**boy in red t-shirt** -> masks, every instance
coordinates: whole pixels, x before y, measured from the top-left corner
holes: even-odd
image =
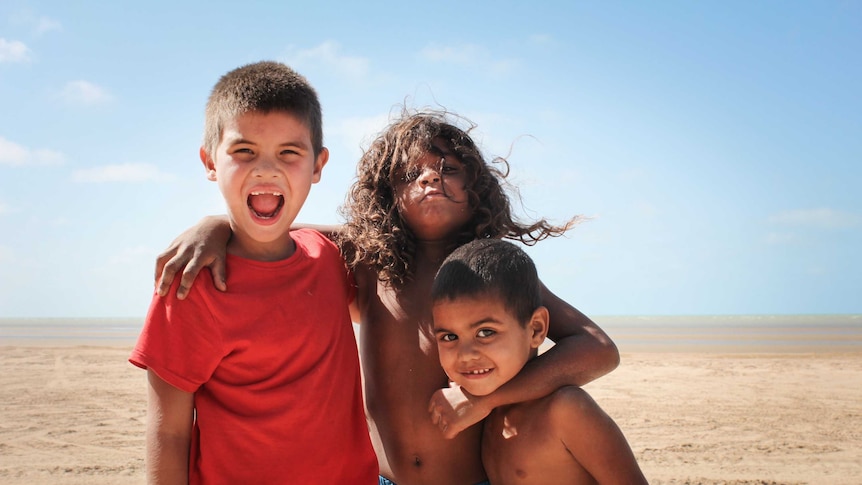
[[[355,296],[352,281],[336,246],[314,230],[290,231],[290,227],[328,159],[328,151],[323,145],[321,108],[316,93],[304,78],[281,63],[262,62],[235,69],[220,78],[207,103],[204,143],[199,153],[209,180],[217,182],[226,202],[233,236],[227,246],[230,292],[217,291],[209,278],[195,286],[185,301],[176,300],[175,291],[163,297],[154,295],[143,331],[129,361],[149,372],[147,438],[148,480],[153,483],[376,483],[378,470],[363,411],[358,355],[348,309]]]

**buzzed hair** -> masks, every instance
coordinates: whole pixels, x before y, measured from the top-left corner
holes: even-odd
[[[459,247],[446,258],[438,271],[432,286],[432,302],[469,297],[482,297],[499,298],[522,325],[526,325],[535,310],[542,304],[540,284],[535,266],[531,259],[523,250],[511,243],[498,239],[482,239],[470,242]]]
[[[203,147],[209,155],[213,154],[221,138],[222,132],[227,121],[247,113],[256,111],[261,113],[284,112],[291,114],[304,122],[309,130],[315,157],[323,150],[322,113],[317,93],[305,78],[283,63],[268,61],[262,61],[234,69],[221,77],[210,94],[206,108]]]

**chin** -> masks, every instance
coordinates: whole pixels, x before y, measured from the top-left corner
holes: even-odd
[[[467,392],[474,396],[481,397],[485,396],[492,393],[496,388],[492,389],[482,388],[477,389],[473,389],[467,386],[462,386]]]

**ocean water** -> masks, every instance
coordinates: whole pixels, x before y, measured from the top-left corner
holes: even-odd
[[[0,345],[38,344],[53,345],[133,345],[143,325],[143,318],[0,318]]]
[[[839,351],[862,352],[862,314],[849,315],[722,315],[700,316],[616,316],[594,317],[594,321],[608,333],[622,351],[631,350],[695,351],[702,350],[718,351],[797,352]]]
[[[862,315],[724,315],[702,316],[592,316],[593,320],[610,335],[622,352],[637,351],[800,352],[862,352]],[[143,325],[143,318],[0,318],[0,345],[133,345]]]

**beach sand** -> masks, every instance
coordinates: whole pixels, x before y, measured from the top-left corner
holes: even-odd
[[[802,353],[627,352],[623,349],[621,366],[614,372],[585,387],[624,431],[648,479],[654,484],[861,484],[862,476],[862,352]],[[144,484],[145,373],[127,362],[130,346],[50,346],[32,343],[0,348],[0,484]]]

